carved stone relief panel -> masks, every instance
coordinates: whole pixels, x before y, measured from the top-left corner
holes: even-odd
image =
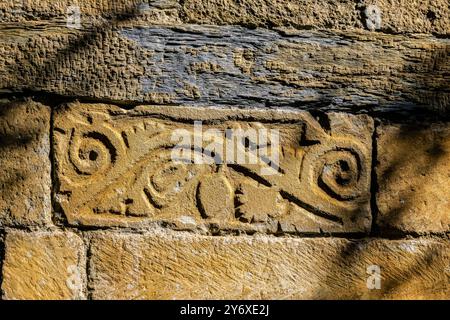
[[[308,112],[287,110],[262,110],[148,106],[139,106],[129,110],[111,105],[74,103],[61,108],[56,112],[54,124],[54,143],[58,184],[54,195],[71,225],[132,227],[141,228],[154,223],[181,229],[213,230],[219,232],[313,233],[322,232],[367,232],[371,226],[370,188],[373,122],[368,116],[332,113],[312,115]]]

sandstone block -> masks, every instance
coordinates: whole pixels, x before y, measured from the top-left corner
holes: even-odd
[[[449,66],[449,39],[420,35],[412,37],[371,32],[336,32],[305,30],[285,30],[249,29],[238,26],[211,26],[197,25],[132,27],[122,28],[110,27],[94,30],[80,30],[44,24],[38,29],[23,27],[0,27],[0,88],[8,92],[20,92],[26,90],[49,92],[61,95],[88,97],[112,101],[205,106],[273,107],[289,107],[308,109],[359,110],[364,108],[384,111],[411,110],[418,106],[441,111],[449,110],[448,78]]]
[[[85,275],[84,269],[85,265],[85,257],[82,239],[70,232],[37,232],[7,231],[5,243],[5,258],[3,262],[3,280],[2,285],[3,299],[47,300],[60,299],[80,299],[84,297]]]
[[[188,0],[183,2],[181,11],[186,21],[193,23],[226,24],[242,24],[251,26],[274,27],[294,26],[300,28],[308,27],[313,28],[349,29],[358,28],[398,33],[407,32],[449,34],[450,9],[446,0],[415,0],[411,1],[393,0],[372,0],[356,1],[334,0],[288,0],[245,0],[241,1],[225,0]]]
[[[333,238],[288,239],[257,237],[208,237],[185,234],[160,233],[143,235],[100,233],[93,237],[91,245],[90,276],[93,299],[384,299],[447,299],[450,293],[448,268],[450,247],[449,242],[428,239],[395,241],[370,239],[352,241]]]
[[[55,23],[65,23],[70,15],[74,13],[70,8],[76,5],[80,13],[83,27],[88,27],[93,23],[109,23],[113,20],[118,20],[122,23],[134,25],[144,22],[147,24],[176,23],[189,23],[226,25],[230,24],[263,27],[285,27],[331,29],[338,30],[363,29],[393,33],[431,33],[441,35],[449,35],[450,12],[447,0],[414,0],[410,1],[394,0],[371,0],[357,1],[335,0],[243,0],[239,1],[227,0],[187,0],[183,1],[171,0],[127,0],[99,1],[91,0],[75,2],[68,0],[5,0],[0,3],[0,21],[5,23],[18,22],[51,21]]]
[[[377,173],[379,189],[377,197],[377,204],[379,209],[378,224],[381,228],[399,230],[406,232],[420,233],[427,232],[448,232],[450,228],[450,126],[446,124],[432,124],[428,125],[421,124],[417,125],[384,125],[378,128],[378,164],[376,169]]]
[[[177,229],[184,229],[261,232],[275,233],[280,232],[367,232],[371,227],[370,190],[372,118],[364,115],[357,116],[335,113],[324,114],[317,119],[307,112],[178,107],[140,106],[128,111],[112,105],[75,103],[59,110],[55,116],[54,137],[58,180],[57,199],[71,224],[80,225],[145,227],[151,223],[165,223]]]
[[[31,225],[42,225],[50,222],[51,211],[50,142],[50,109],[44,105],[30,101],[24,102],[0,102],[0,226]]]
[[[173,0],[151,1],[153,0],[121,0],[105,1],[91,0],[83,1],[61,0],[5,0],[0,3],[0,21],[4,23],[30,23],[48,21],[57,24],[73,26],[78,22],[74,20],[79,18],[80,28],[89,28],[93,26],[106,26],[112,22],[123,24],[130,24],[151,23],[155,24],[172,23],[180,23],[177,1]]]

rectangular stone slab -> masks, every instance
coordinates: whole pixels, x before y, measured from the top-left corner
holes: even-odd
[[[309,28],[342,30],[357,29],[377,30],[388,33],[429,33],[444,36],[449,34],[450,10],[447,0],[388,0],[366,1],[331,0],[214,0],[119,0],[109,1],[87,0],[77,2],[70,0],[3,0],[0,4],[0,22],[48,21],[64,24],[68,15],[67,8],[78,4],[81,15],[83,28],[106,19],[110,21],[119,17],[127,23],[136,25],[143,22],[149,24],[166,23],[188,23],[230,25],[242,25],[254,27],[281,27],[288,26],[300,29]]]
[[[177,233],[173,234],[162,232],[144,235],[112,233],[100,233],[93,236],[90,249],[91,257],[90,262],[92,295],[93,299],[448,299],[450,292],[448,263],[450,250],[449,241],[427,239],[398,241],[369,239],[352,241],[334,238],[288,239],[270,237],[208,237]],[[379,287],[373,276],[374,270],[379,270]]]
[[[124,226],[143,227],[151,223],[164,223],[177,229],[197,229],[206,232],[236,231],[277,233],[282,232],[367,232],[371,226],[370,189],[373,120],[365,115],[351,115],[340,113],[319,114],[316,118],[306,111],[280,110],[276,111],[158,106],[140,106],[128,111],[113,105],[73,103],[56,111],[54,119],[54,134],[57,180],[56,198],[71,224],[93,226]],[[175,147],[180,145],[179,137],[175,135],[182,131],[190,137],[189,158],[183,158],[184,163],[173,161]],[[255,161],[229,156],[227,152],[238,148],[258,150]],[[209,149],[208,131],[212,129],[219,130],[218,139],[222,139],[222,151]],[[263,132],[278,129],[279,140],[269,135],[267,144],[250,132]],[[239,140],[224,137],[226,129],[240,129],[244,134]],[[215,151],[205,158],[213,163],[199,164],[193,156],[209,155],[205,150]],[[194,129],[194,121],[202,121],[202,129]]]
[[[377,111],[406,110],[422,107],[440,111],[448,109],[449,57],[450,40],[421,35],[412,37],[366,32],[249,29],[237,26],[203,26],[199,25],[124,27],[111,22],[95,29],[76,30],[44,23],[37,28],[33,25],[23,29],[16,26],[0,26],[0,92],[41,91],[60,95],[95,98],[110,101],[206,106],[215,105],[262,107],[288,106],[298,108],[345,110],[373,109]]]
[[[51,174],[50,151],[50,107],[30,100],[24,101],[11,101],[5,100],[0,102],[0,227],[11,226],[41,226],[51,223]]]
[[[71,232],[48,232],[44,231],[26,232],[9,229],[6,234],[5,245],[5,257],[3,262],[1,287],[2,293],[2,299],[15,300],[56,300],[81,299],[85,298],[85,275],[86,258],[82,239],[77,235]]]
[[[433,123],[429,124],[423,122],[414,124],[396,125],[383,124],[377,128],[377,143],[378,163],[376,167],[378,188],[377,201],[379,212],[377,219],[377,224],[383,231],[397,231],[413,233],[444,233],[450,231],[450,123]]]

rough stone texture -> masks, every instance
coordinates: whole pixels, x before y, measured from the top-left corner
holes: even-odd
[[[101,233],[93,237],[91,246],[90,275],[92,295],[94,299],[337,299],[447,299],[450,293],[448,268],[450,248],[449,241],[427,240],[412,240],[390,241],[372,239],[353,241],[341,239],[295,239],[232,237],[208,237],[167,233],[141,235]],[[381,289],[367,289],[368,269],[372,264],[381,267]]]
[[[82,239],[70,232],[26,232],[9,230],[6,235],[5,246],[5,258],[3,264],[3,276],[2,289],[3,299],[79,299],[84,298],[85,274],[84,268],[86,264]]]
[[[121,22],[136,24],[144,22],[153,24],[168,23],[229,24],[263,27],[287,27],[345,30],[354,29],[366,29],[392,33],[412,32],[419,33],[431,33],[448,36],[450,28],[450,10],[447,0],[365,0],[361,1],[351,0],[229,0],[185,0],[181,1],[171,0],[121,0],[107,1],[88,0],[76,2],[69,0],[4,0],[0,5],[0,21],[4,23],[19,22],[51,21],[55,23],[65,23],[69,6],[77,4],[80,9],[84,27],[120,18]],[[372,23],[378,19],[380,23]]]
[[[375,19],[371,12],[365,11],[372,5],[376,6],[381,22],[376,30],[392,33],[408,32],[429,33],[448,35],[450,31],[450,8],[447,0],[365,0],[361,1],[337,0],[245,0],[238,1],[231,0],[184,0],[182,4],[182,14],[186,22],[193,23],[226,24],[241,24],[249,26],[272,27],[292,26],[299,28],[345,29],[362,28],[369,28],[370,24],[367,20],[371,21]]]
[[[429,119],[450,120],[450,6],[447,0],[4,0],[0,1],[0,240],[1,296],[6,299],[184,299],[448,299],[450,295],[450,123],[430,123]],[[241,129],[242,136],[233,143],[247,156],[256,154],[256,164],[236,163],[222,150],[209,150],[211,140],[229,145],[224,130]],[[270,131],[267,143],[259,141],[254,130],[280,130],[280,145]],[[368,281],[374,280],[370,270],[381,270],[381,289],[368,289]],[[388,121],[415,118],[425,113],[420,125],[394,125]],[[49,107],[32,101],[9,101],[24,96],[51,103],[55,110],[51,117]],[[372,235],[403,240],[349,239]],[[197,120],[203,122],[200,137],[192,123]],[[221,162],[196,165],[199,158]],[[374,133],[373,115],[382,122]],[[174,163],[174,154],[184,161]],[[272,156],[277,149],[281,158]]]
[[[32,101],[18,102],[0,101],[0,227],[8,226],[41,225],[50,222],[51,206],[50,187],[51,189],[50,164],[50,109],[43,105]]]
[[[176,0],[107,0],[85,0],[81,1],[65,0],[3,0],[0,4],[0,23],[11,24],[19,22],[22,24],[29,23],[39,23],[43,21],[50,21],[54,24],[58,24],[65,25],[70,17],[77,13],[74,9],[75,5],[79,8],[81,27],[86,28],[102,25],[106,25],[113,21],[120,24],[130,24],[137,25],[142,23],[149,24],[163,24],[167,23],[174,24],[181,23],[179,16],[179,6]]]
[[[236,26],[151,26],[135,28],[116,28],[112,25],[97,31],[80,31],[43,24],[40,29],[0,28],[0,92],[41,91],[64,95],[103,99],[108,101],[186,104],[203,106],[216,105],[233,105],[245,107],[269,107],[286,106],[301,108],[352,110],[368,109],[377,111],[412,110],[418,106],[441,111],[449,110],[449,56],[450,41],[421,35],[411,37],[365,32],[332,33],[325,31],[302,31],[288,30],[280,31],[261,29],[251,30]]]
[[[245,110],[234,109],[140,106],[128,111],[112,105],[74,103],[57,111],[54,125],[57,174],[59,179],[57,198],[67,216],[70,223],[86,225],[142,226],[149,222],[167,222],[183,229],[211,227],[226,230],[248,230],[268,232],[367,232],[371,224],[370,205],[371,140],[373,132],[372,119],[365,115],[354,116],[341,113],[327,113],[315,119],[309,112]],[[233,138],[227,139],[224,132],[229,128],[242,130],[240,134],[235,130]],[[195,158],[201,156],[212,164],[198,164]],[[221,130],[213,139],[209,135],[210,129]],[[194,129],[194,121],[204,121],[202,128]],[[183,146],[188,153],[175,152],[177,146]],[[246,146],[258,146],[258,151],[250,152]],[[267,133],[267,144],[257,135]],[[220,142],[218,148],[210,148],[212,141]],[[279,130],[279,140],[274,136],[271,130]],[[234,157],[228,156],[229,150],[236,150]],[[250,163],[248,155],[254,155],[255,161]],[[242,151],[243,159],[239,158],[237,149]]]
[[[400,230],[404,232],[420,233],[425,232],[450,232],[450,124],[431,124],[427,125],[421,124],[413,125],[383,125],[376,130],[379,137],[377,141],[378,147],[378,164],[376,169],[377,173],[379,189],[377,197],[377,202],[379,213],[377,224],[383,228]]]

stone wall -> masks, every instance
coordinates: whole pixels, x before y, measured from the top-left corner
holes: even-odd
[[[450,295],[450,9],[447,1],[347,0],[306,1],[160,0],[82,1],[60,0],[8,0],[0,3],[0,278],[2,299],[448,299]],[[234,140],[233,150],[256,151],[257,161],[225,162],[228,153],[208,152],[214,137],[222,137],[221,148]],[[173,161],[179,142],[173,135],[180,132],[200,143],[188,148],[190,161]],[[277,132],[262,143],[261,136],[245,135],[241,142],[225,135],[230,132]]]

